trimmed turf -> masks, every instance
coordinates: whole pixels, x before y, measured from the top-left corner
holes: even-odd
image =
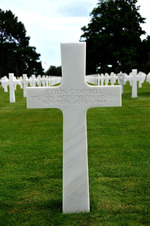
[[[62,130],[63,120],[61,111],[54,109],[26,109],[26,100],[23,96],[22,91],[18,88],[16,92],[16,103],[9,103],[9,94],[4,92],[0,87],[0,225],[88,225],[150,225],[150,151],[150,84],[144,83],[142,88],[138,89],[138,98],[131,100],[131,88],[128,83],[124,88],[123,101],[123,106],[118,108],[94,108],[89,110],[87,114],[88,136],[89,173],[90,185],[90,197],[91,213],[69,214],[62,214]]]

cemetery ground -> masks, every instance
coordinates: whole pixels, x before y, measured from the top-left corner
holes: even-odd
[[[150,225],[150,180],[149,176],[150,170],[150,85],[145,82],[142,88],[138,89],[138,98],[131,100],[131,88],[128,84],[124,86],[123,103],[123,107],[99,108],[94,108],[89,110],[87,114],[88,136],[88,152],[90,195],[90,204],[91,210],[89,213],[71,214],[62,214],[62,159],[63,141],[62,130],[63,120],[61,111],[54,109],[26,109],[26,100],[23,96],[22,90],[18,87],[16,93],[16,103],[9,103],[9,93],[5,93],[0,87],[0,226],[13,225],[108,225]]]

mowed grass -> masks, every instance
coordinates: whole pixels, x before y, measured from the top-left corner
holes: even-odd
[[[90,192],[90,203],[91,209],[90,213],[70,214],[62,214],[62,150],[63,141],[62,130],[63,120],[61,111],[54,109],[26,109],[26,100],[23,96],[22,91],[18,88],[16,92],[16,103],[9,103],[9,94],[4,92],[0,87],[0,226],[15,225],[96,225],[150,225],[150,119],[150,84],[145,82],[142,88],[138,89],[138,99],[131,99],[131,88],[128,84],[124,86],[123,103],[123,107],[103,108],[94,108],[89,110],[87,114],[88,136],[88,154],[89,170]]]

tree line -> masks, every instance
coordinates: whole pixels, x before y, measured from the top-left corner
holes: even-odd
[[[135,68],[144,72],[147,73],[150,71],[150,36],[148,36],[142,40],[142,36],[147,33],[142,29],[141,25],[145,22],[145,18],[142,17],[139,12],[140,6],[137,6],[137,0],[99,0],[96,8],[94,8],[90,15],[91,19],[88,25],[81,28],[83,33],[79,41],[86,41],[87,45],[87,74],[98,72],[108,72],[112,71],[118,73],[116,72],[123,71],[128,73]]]
[[[43,73],[43,70],[42,65],[40,61],[40,56],[41,55],[36,52],[36,48],[29,45],[30,36],[29,38],[28,35],[27,37],[25,28],[22,22],[19,22],[17,17],[9,10],[7,11],[2,11],[0,8],[0,77],[6,75],[11,72],[18,76],[22,75],[24,73],[31,75],[32,74],[39,74]]]
[[[140,6],[137,6],[137,0],[98,0],[97,6],[92,11],[90,15],[91,19],[88,25],[81,28],[83,33],[80,38],[81,42],[85,41],[87,45],[86,74],[113,72],[117,73],[121,71],[128,73],[134,68],[142,71],[146,73],[150,72],[150,36],[145,36],[146,32],[142,29],[141,25],[145,23],[146,19],[141,16],[139,12]],[[18,21],[18,18],[10,11],[2,11],[0,8],[0,78],[12,71],[17,77],[25,73],[29,75],[34,74],[44,74],[44,71],[40,59],[40,54],[36,52],[36,48],[29,45],[30,37],[26,35],[26,31],[23,23]],[[45,73],[45,74],[52,75],[61,76],[61,67],[51,66]]]

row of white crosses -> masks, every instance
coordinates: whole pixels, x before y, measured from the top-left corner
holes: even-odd
[[[37,77],[34,75],[32,75],[29,79],[30,83],[29,81],[31,87],[42,86],[51,86],[61,83],[61,77],[57,76],[44,76],[38,75]]]
[[[114,85],[118,79],[118,75],[116,75],[116,74],[112,72],[110,75],[107,73],[103,74],[87,75],[86,78],[86,82],[97,85],[101,86],[108,85],[110,82],[112,86],[113,85]]]
[[[112,72],[110,75],[108,73],[102,74],[90,75],[86,76],[86,82],[100,86],[114,85],[117,81],[121,86],[121,92],[123,95],[123,85],[125,85],[128,81],[130,82],[130,86],[132,86],[132,98],[136,98],[137,96],[137,82],[139,82],[139,88],[141,88],[143,83],[146,77],[146,81],[150,83],[150,73],[146,76],[147,75],[142,72],[137,73],[137,69],[133,69],[131,73],[128,75],[125,73],[120,72],[119,74],[116,74]],[[15,78],[11,72],[9,75],[9,80],[5,75],[0,81],[4,89],[4,93],[8,91],[8,85],[10,88],[10,102],[15,102],[15,95],[16,85],[20,85],[21,88],[23,88],[23,96],[26,97],[26,88],[30,85],[31,87],[42,86],[52,86],[61,83],[61,77],[51,76],[38,76],[32,75],[29,79],[25,73],[22,78],[21,76],[18,80]]]
[[[18,79],[17,80],[13,73],[9,73],[9,80],[6,75],[0,80],[1,84],[4,89],[4,92],[8,92],[8,88],[9,86],[10,101],[11,103],[15,102],[15,94],[16,86],[19,85],[20,85],[20,88],[23,88],[23,96],[26,97],[26,88],[30,85],[31,87],[40,86],[52,86],[61,83],[61,77],[51,76],[41,76],[39,75],[36,79],[35,75],[32,75],[29,79],[25,73],[23,76]]]
[[[42,87],[40,86],[44,87],[51,86],[61,83],[61,77],[53,76],[44,76],[38,75],[37,77],[34,75],[32,75],[29,79],[25,73],[23,76],[23,77],[20,78],[22,85],[23,83],[23,87],[24,93],[23,91],[23,96],[26,97],[26,89],[28,86],[29,84],[31,87],[35,87],[37,86]]]
[[[125,85],[128,80],[130,82],[130,86],[132,86],[132,98],[136,98],[137,96],[137,82],[139,82],[139,88],[143,87],[142,86],[142,84],[145,80],[146,76],[146,74],[142,72],[137,73],[137,70],[135,69],[133,69],[131,73],[128,75],[125,73],[119,72],[121,73],[116,74],[112,72],[110,75],[107,73],[103,74],[99,74],[86,76],[86,81],[89,83],[97,85],[105,86],[110,85],[114,85],[118,80],[118,82],[121,86],[121,92],[123,95],[123,85]],[[148,73],[146,81],[149,82],[150,82],[150,73]]]

